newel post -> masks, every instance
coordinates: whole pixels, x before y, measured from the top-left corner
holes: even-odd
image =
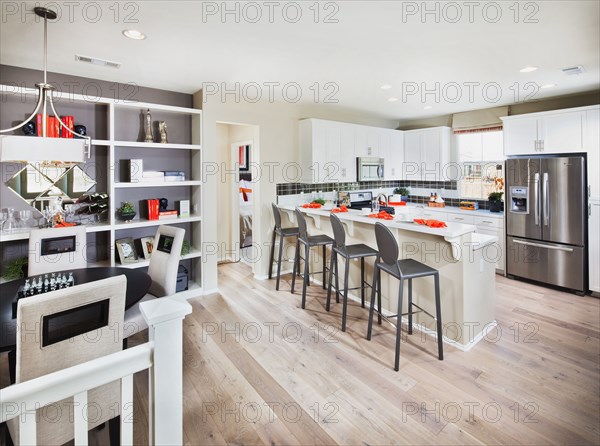
[[[149,436],[150,444],[161,445],[183,444],[183,420],[182,343],[182,321],[192,310],[191,306],[183,299],[165,297],[150,300],[140,304],[140,310],[149,327],[149,340],[154,342],[153,368],[149,370]]]

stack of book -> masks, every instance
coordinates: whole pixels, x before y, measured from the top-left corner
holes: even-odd
[[[183,171],[164,171],[164,181],[167,182],[172,182],[185,181],[185,175]]]
[[[57,117],[51,116],[47,116],[46,122],[47,128],[46,133],[47,137],[64,138],[73,138],[73,134],[60,125]],[[36,124],[37,136],[43,136],[43,129],[42,114],[37,114]],[[74,116],[63,116],[62,121],[70,130],[74,129]]]
[[[158,220],[178,219],[178,211],[176,210],[165,210],[167,211],[163,211],[159,212],[159,215]]]
[[[144,182],[163,182],[164,180],[164,173],[161,171],[143,171],[141,181]]]
[[[148,214],[148,220],[158,220],[159,218],[159,200],[157,199],[149,199],[145,201],[147,201],[148,211],[147,216]]]

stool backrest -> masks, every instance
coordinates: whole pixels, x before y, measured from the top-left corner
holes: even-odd
[[[399,249],[396,239],[389,228],[379,222],[376,222],[375,227],[375,233],[379,254],[384,263],[392,265],[398,261]]]
[[[298,222],[299,234],[299,238],[303,240],[308,240],[308,233],[306,220],[303,214],[299,209],[300,208],[295,208],[295,212]]]
[[[339,217],[332,213],[330,216],[330,220],[333,231],[335,244],[334,246],[341,249],[345,248],[345,240],[346,236],[345,231]]]
[[[275,227],[279,229],[282,225],[281,220],[281,216],[280,211],[278,207],[275,203],[272,203],[272,206],[275,223]]]

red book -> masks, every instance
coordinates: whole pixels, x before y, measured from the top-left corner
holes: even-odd
[[[72,116],[62,116],[62,121],[67,128],[71,130],[75,129],[74,128],[74,117]],[[61,126],[60,129],[62,138],[73,138],[73,134],[70,132],[65,128]]]
[[[57,137],[57,131],[55,123],[58,124],[55,117],[51,116],[47,116],[47,132],[46,136],[49,137]]]
[[[60,137],[60,123],[58,118],[56,117],[52,117],[52,123],[54,128],[53,131],[53,137],[57,137],[56,138]]]
[[[42,116],[41,114],[37,114],[36,118],[37,136],[42,136],[42,126],[43,128],[42,121]]]

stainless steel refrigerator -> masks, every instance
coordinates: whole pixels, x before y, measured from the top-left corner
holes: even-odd
[[[550,157],[512,158],[507,160],[506,175],[506,189],[507,193],[505,210],[507,218],[507,275],[515,277],[519,277],[567,288],[582,293],[587,292],[587,262],[586,239],[587,206],[585,157],[581,156],[557,156]]]

